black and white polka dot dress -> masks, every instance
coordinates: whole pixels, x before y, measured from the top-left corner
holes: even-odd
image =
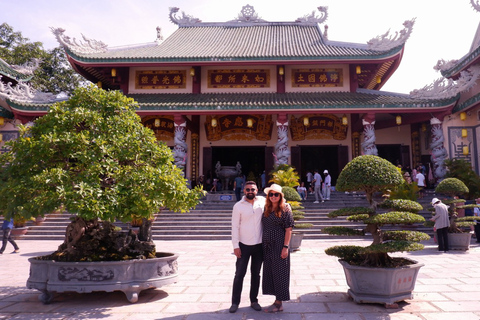
[[[264,261],[263,268],[262,291],[264,295],[274,295],[277,300],[284,301],[290,300],[289,284],[290,282],[290,253],[285,260],[281,258],[281,253],[283,248],[285,236],[285,229],[294,226],[294,222],[292,214],[290,210],[283,211],[281,217],[277,217],[273,212],[267,217],[262,217],[263,231],[263,245]]]

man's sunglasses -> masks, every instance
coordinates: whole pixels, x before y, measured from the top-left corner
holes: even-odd
[[[280,195],[280,193],[269,193],[268,196],[271,197],[279,197]]]
[[[245,188],[245,191],[248,192],[254,192],[257,190],[254,188]]]

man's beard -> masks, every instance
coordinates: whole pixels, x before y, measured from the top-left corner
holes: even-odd
[[[247,193],[245,196],[247,199],[252,200],[255,198],[255,194],[251,193]]]

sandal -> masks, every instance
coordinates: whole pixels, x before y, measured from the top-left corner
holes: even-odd
[[[268,307],[269,308],[264,309],[264,312],[269,313],[283,312],[283,308],[282,304],[277,304],[273,303],[273,304]]]

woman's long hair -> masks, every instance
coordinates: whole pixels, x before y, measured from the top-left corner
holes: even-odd
[[[274,210],[272,201],[271,200],[267,193],[267,195],[264,212],[264,217],[269,217],[270,213],[275,210],[275,214],[277,217],[281,217],[282,213],[286,208],[286,202],[282,194],[280,192],[280,202],[279,200],[278,205]]]

